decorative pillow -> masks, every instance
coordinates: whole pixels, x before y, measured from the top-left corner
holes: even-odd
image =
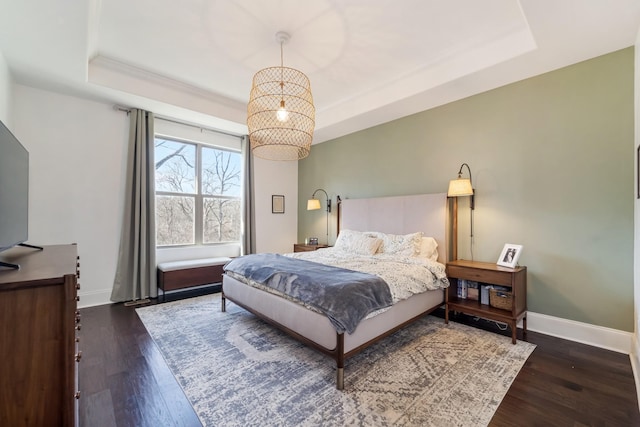
[[[370,234],[351,230],[341,230],[334,246],[334,247],[347,252],[362,255],[373,255],[378,251],[382,243],[382,239],[376,237]]]
[[[379,249],[383,243],[382,239],[373,236],[367,235],[362,235],[361,237],[353,241],[349,251],[356,254],[365,255],[374,255]]]
[[[375,233],[378,237],[382,239],[382,246],[380,252],[387,254],[392,254],[402,256],[410,256],[408,257],[416,256],[419,252],[423,233],[421,232],[414,233],[403,235],[397,235],[381,233]]]
[[[433,237],[422,237],[421,242],[420,248],[418,256],[426,258],[432,261],[437,261],[438,257],[438,253],[437,249],[438,245],[436,241]]]

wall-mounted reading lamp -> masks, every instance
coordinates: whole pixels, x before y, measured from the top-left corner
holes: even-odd
[[[475,191],[473,188],[471,171],[469,165],[465,163],[463,163],[460,168],[458,174],[458,178],[450,181],[448,192],[448,197],[456,197],[471,196],[470,205],[470,230],[471,244],[470,248],[472,261],[473,259],[473,226],[474,224],[473,215],[475,207]],[[469,173],[469,178],[462,178],[462,172],[465,165]]]
[[[307,201],[307,210],[317,210],[321,208],[320,200],[315,198],[317,192],[321,191],[325,193],[326,199],[326,207],[327,229],[327,245],[329,245],[329,214],[331,211],[331,200],[327,193],[324,189],[316,189],[313,193],[311,198]]]
[[[454,197],[471,196],[470,208],[474,211],[474,200],[475,192],[472,185],[472,177],[470,168],[468,164],[464,163],[463,162],[458,173],[458,178],[450,181],[449,185],[448,194],[449,197]],[[469,174],[469,178],[462,178],[462,171],[465,166],[467,167]]]

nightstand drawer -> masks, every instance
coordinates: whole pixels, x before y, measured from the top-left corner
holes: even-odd
[[[294,252],[300,252],[315,251],[315,250],[329,247],[326,245],[318,245],[298,244],[294,244]]]
[[[448,265],[447,268],[447,275],[452,278],[462,279],[488,283],[499,285],[510,286],[512,285],[512,274],[507,272],[493,271],[483,269],[455,266]]]

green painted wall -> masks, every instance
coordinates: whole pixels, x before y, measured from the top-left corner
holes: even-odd
[[[299,199],[304,202],[317,187],[326,189],[335,203],[336,196],[352,198],[444,192],[464,161],[470,165],[477,194],[474,224],[473,260],[495,262],[505,243],[523,244],[524,248],[519,263],[528,266],[528,303],[530,311],[626,331],[633,331],[633,218],[634,190],[634,50],[628,48],[616,52],[313,146],[310,156],[299,162]],[[298,241],[312,235],[326,241],[326,219],[323,211],[308,211],[299,203]],[[471,259],[468,198],[462,198],[459,210],[459,258]],[[335,239],[335,215],[331,214],[331,242]]]

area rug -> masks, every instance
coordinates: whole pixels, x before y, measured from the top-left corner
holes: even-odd
[[[352,425],[373,426],[484,426],[488,424],[515,377],[535,346],[522,340],[512,346],[510,338],[452,322],[446,326],[441,318],[427,316],[347,360],[345,366],[345,387],[343,391],[335,389],[335,361],[298,342],[229,301],[225,314],[220,311],[220,294],[214,294],[191,299],[139,308],[137,312],[198,415],[204,426],[336,426]]]

